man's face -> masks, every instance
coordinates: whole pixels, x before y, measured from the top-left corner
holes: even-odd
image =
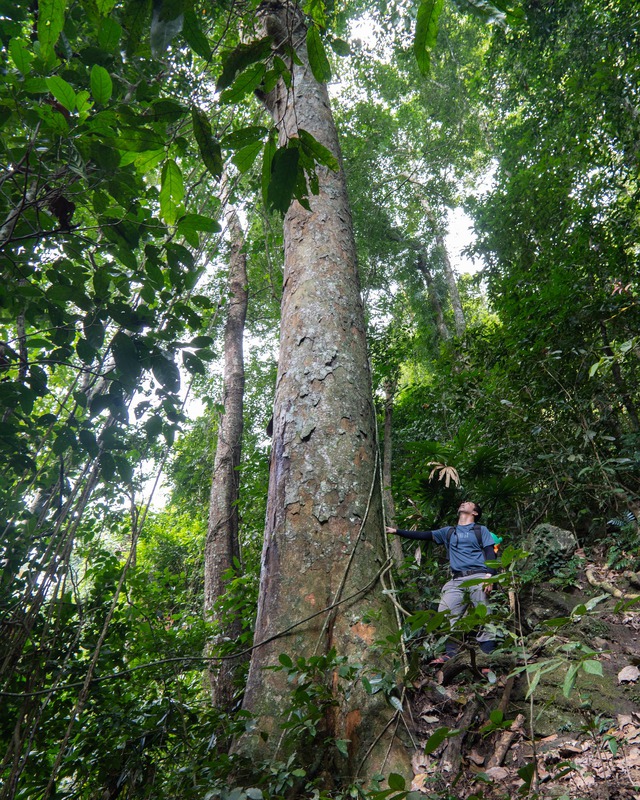
[[[476,507],[475,503],[471,501],[465,501],[459,505],[458,513],[464,513],[471,514],[475,516],[477,514]]]

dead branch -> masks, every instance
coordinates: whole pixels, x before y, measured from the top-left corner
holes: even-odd
[[[523,732],[522,727],[525,721],[524,715],[518,714],[509,729],[504,731],[498,741],[494,752],[488,762],[488,768],[501,766],[507,753],[515,738]]]
[[[462,746],[466,737],[468,730],[472,724],[479,710],[479,700],[475,698],[467,703],[465,710],[461,718],[456,724],[460,730],[459,734],[449,739],[440,760],[440,768],[442,772],[452,776],[457,774],[461,765],[461,756]]]

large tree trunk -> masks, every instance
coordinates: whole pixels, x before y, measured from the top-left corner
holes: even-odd
[[[235,567],[234,559],[239,560],[238,521],[238,490],[243,422],[244,369],[243,352],[243,338],[248,299],[246,265],[246,255],[242,252],[243,234],[236,212],[233,210],[226,215],[230,236],[230,252],[228,282],[228,309],[224,335],[224,410],[220,420],[210,498],[208,531],[205,548],[204,593],[204,608],[206,620],[218,622],[217,640],[228,639],[235,640],[241,629],[241,621],[236,618],[228,619],[220,617],[215,608],[216,601],[226,588],[225,573]],[[230,709],[234,696],[233,681],[235,666],[234,661],[222,661],[217,669],[209,673],[213,704],[223,709]]]
[[[351,664],[361,664],[369,675],[392,671],[391,659],[375,649],[375,643],[397,630],[392,604],[381,592],[378,576],[387,567],[382,527],[381,496],[376,450],[374,411],[352,224],[343,171],[319,170],[319,194],[310,198],[311,212],[294,201],[284,218],[285,260],[279,362],[273,420],[273,444],[258,611],[255,634],[257,644],[292,628],[287,634],[256,648],[253,652],[243,708],[257,715],[257,729],[237,743],[238,749],[254,759],[282,756],[295,747],[282,738],[281,724],[287,721],[294,686],[283,671],[271,671],[282,652],[296,659],[328,654],[333,648]],[[322,769],[327,786],[342,776],[367,778],[378,772],[411,772],[404,745],[395,737],[394,712],[381,693],[368,695],[359,680],[350,684],[348,693],[339,691],[345,680],[332,668],[324,676],[324,686],[334,698],[319,722],[320,733],[304,750],[304,741],[295,744],[309,775]],[[307,63],[304,18],[294,6],[272,3],[261,6],[262,18],[277,47],[290,42],[303,64],[294,66],[290,91],[281,82],[265,101],[279,129],[282,144],[304,128],[339,157],[339,146],[326,88],[315,80]],[[345,740],[348,756],[342,756],[332,741]]]

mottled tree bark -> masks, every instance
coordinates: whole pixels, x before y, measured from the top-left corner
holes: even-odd
[[[396,383],[392,380],[387,380],[384,385],[385,393],[385,405],[383,456],[382,474],[383,486],[383,496],[386,518],[386,522],[389,527],[395,527],[395,505],[391,487],[392,483],[392,472],[391,468],[392,456],[392,430],[393,406],[396,388]],[[404,560],[404,556],[400,537],[392,535],[389,539],[390,548],[394,562],[397,567],[401,566]]]
[[[274,410],[271,467],[255,643],[259,643],[294,625],[289,633],[253,650],[243,707],[257,715],[257,730],[238,741],[237,749],[255,759],[285,756],[280,724],[286,721],[292,687],[285,674],[265,669],[278,663],[278,654],[286,653],[295,658],[326,654],[335,647],[337,654],[375,674],[393,669],[389,657],[377,651],[375,644],[397,629],[392,605],[381,592],[378,577],[386,565],[373,401],[352,224],[343,171],[335,172],[319,169],[319,194],[310,197],[311,212],[294,201],[284,218],[285,258],[279,360]],[[367,695],[359,681],[352,684],[348,695],[340,691],[342,681],[335,670],[324,678],[336,701],[326,710],[321,731],[304,755],[309,774],[321,768],[328,785],[342,776],[349,780],[358,775],[366,779],[376,772],[411,774],[405,746],[394,736],[393,711],[381,694]],[[289,91],[281,82],[265,101],[279,129],[281,144],[304,128],[339,157],[337,135],[325,86],[315,81],[307,61],[304,20],[295,6],[273,3],[261,7],[262,18],[277,47],[290,41],[303,64],[293,66],[293,82]],[[331,740],[346,740],[348,756],[342,756]]]
[[[230,238],[230,251],[228,281],[228,308],[224,334],[224,376],[223,414],[220,419],[210,498],[208,531],[205,548],[204,589],[204,610],[207,621],[218,621],[219,630],[216,639],[236,638],[241,629],[241,620],[221,618],[215,608],[216,601],[227,587],[223,575],[234,566],[234,559],[239,559],[238,522],[239,469],[243,426],[244,366],[243,357],[243,338],[248,298],[246,266],[246,255],[242,252],[243,234],[236,212],[232,210],[226,215]],[[228,710],[233,700],[234,661],[224,661],[209,673],[213,705]]]

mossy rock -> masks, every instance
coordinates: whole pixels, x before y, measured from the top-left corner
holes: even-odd
[[[521,676],[516,683],[512,696],[513,713],[523,713],[526,717],[532,711],[534,734],[541,737],[564,732],[579,732],[588,720],[598,716],[609,718],[615,720],[618,714],[631,713],[639,709],[631,698],[625,696],[618,685],[616,674],[604,671],[603,676],[588,674],[582,669],[579,670],[575,685],[568,698],[563,695],[564,681],[571,662],[567,661],[553,670],[541,676],[540,681],[533,694],[533,706],[531,710],[531,699],[525,699],[528,685],[525,675]],[[540,661],[542,667],[545,661]]]

